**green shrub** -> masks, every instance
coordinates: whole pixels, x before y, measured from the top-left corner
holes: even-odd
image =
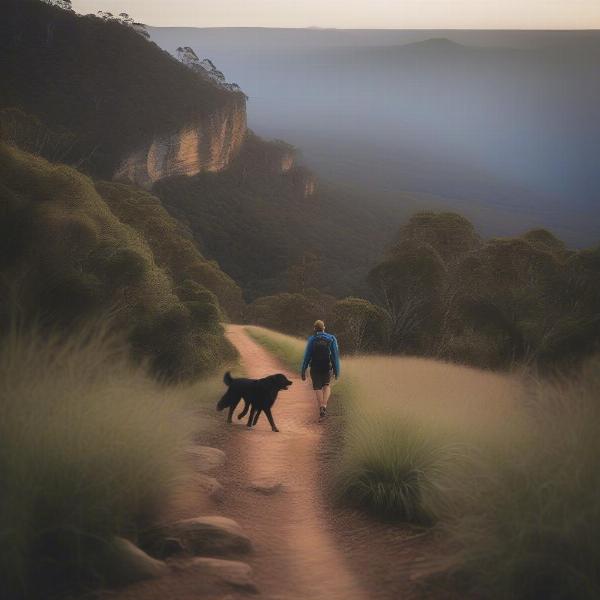
[[[400,230],[397,240],[383,260],[370,271],[368,279],[378,301],[389,317],[391,351],[438,357],[486,368],[509,368],[516,363],[533,364],[546,372],[573,368],[600,348],[600,321],[597,309],[600,300],[598,248],[573,252],[551,233],[543,229],[531,230],[517,238],[481,240],[467,220],[453,213],[422,212],[414,215]]]
[[[197,271],[197,265],[210,271],[209,281],[222,281],[224,289],[239,297],[239,288],[214,265],[201,257],[190,241],[178,237],[175,221],[168,216],[155,197],[124,186],[98,186],[112,194],[112,200],[131,201],[137,208],[128,216],[133,222],[143,203],[163,217],[168,234],[163,241],[154,236],[159,234],[141,226],[133,228],[118,218],[100,195],[91,180],[69,167],[52,164],[0,143],[0,175],[5,183],[0,188],[1,232],[7,235],[0,240],[2,247],[2,291],[6,307],[0,314],[5,317],[0,329],[6,329],[10,314],[17,310],[23,319],[36,320],[43,326],[72,328],[75,324],[110,313],[115,329],[131,332],[135,355],[138,360],[148,360],[158,376],[174,380],[197,376],[214,368],[222,361],[232,356],[233,350],[224,337],[220,322],[222,317],[216,296],[197,282],[205,280],[192,274],[190,279],[179,269]],[[194,298],[193,302],[180,302],[174,280],[175,276],[184,287]],[[197,286],[193,295],[188,280]],[[183,255],[173,250],[182,249]]]
[[[376,351],[384,351],[388,349],[391,324],[389,315],[380,307],[360,298],[347,298],[336,302],[331,310],[331,323],[327,326],[335,333],[343,352],[352,353],[362,353]]]
[[[117,217],[136,231],[146,240],[158,265],[166,270],[181,292],[190,293],[191,287],[186,291],[185,286],[190,286],[194,283],[212,292],[214,296],[195,297],[195,301],[206,301],[210,304],[220,304],[229,318],[240,318],[243,304],[240,289],[234,281],[221,270],[217,264],[203,257],[194,242],[188,238],[181,224],[166,211],[159,199],[150,193],[133,186],[109,182],[96,182],[96,189]]]

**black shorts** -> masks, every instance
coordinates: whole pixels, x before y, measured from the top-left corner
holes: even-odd
[[[316,369],[311,367],[310,371],[310,375],[312,380],[313,390],[321,390],[325,386],[330,384],[332,372],[330,369]]]

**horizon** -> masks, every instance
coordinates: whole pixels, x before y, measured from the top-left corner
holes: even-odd
[[[275,6],[271,0],[256,0],[250,5],[242,0],[224,0],[218,5],[203,4],[190,0],[175,0],[166,12],[162,0],[131,0],[127,3],[117,0],[72,0],[74,10],[84,14],[101,10],[117,13],[125,11],[137,20],[154,27],[243,28],[321,29],[404,30],[565,30],[600,30],[600,4],[594,0],[575,0],[567,5],[557,0],[511,0],[500,5],[493,0],[408,0],[400,6],[390,0],[375,0],[367,6],[359,0],[329,0],[325,2],[309,0],[299,3],[289,0],[282,0]]]
[[[308,26],[276,26],[242,25],[206,26],[194,25],[159,25],[145,24],[151,28],[190,29],[267,29],[290,30],[333,31],[417,31],[425,32],[434,31],[445,31],[458,32],[475,31],[498,32],[563,32],[600,32],[600,27],[582,28],[522,28],[466,27],[431,27],[427,28],[419,27],[394,28],[376,27],[330,27]]]

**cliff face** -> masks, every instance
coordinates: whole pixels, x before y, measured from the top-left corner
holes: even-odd
[[[172,133],[157,136],[146,146],[130,154],[120,165],[114,175],[114,179],[128,180],[148,189],[156,182],[167,177],[184,175],[192,176],[202,172],[217,172],[226,168],[239,152],[246,137],[247,129],[245,99],[241,95],[206,115]]]

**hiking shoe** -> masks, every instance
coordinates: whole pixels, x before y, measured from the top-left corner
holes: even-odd
[[[322,406],[320,408],[319,418],[321,419],[326,417],[327,415],[327,408]]]

